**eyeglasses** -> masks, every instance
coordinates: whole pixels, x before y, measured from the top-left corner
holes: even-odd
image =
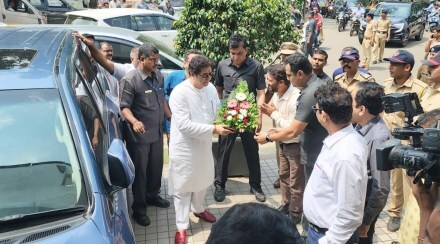
[[[199,74],[197,75],[203,78],[206,79],[215,75],[214,74],[213,72],[210,73],[205,73]]]
[[[315,106],[312,106],[312,109],[315,114],[316,114],[317,111],[320,111],[320,114],[322,110],[323,111],[322,109],[317,107],[317,105],[313,105]]]

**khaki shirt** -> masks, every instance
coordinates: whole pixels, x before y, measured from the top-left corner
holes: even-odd
[[[427,88],[426,93],[422,96],[421,100],[421,104],[423,109],[425,112],[440,108],[440,85],[433,86],[435,85],[433,84]]]
[[[421,81],[415,78],[411,75],[405,83],[399,87],[395,83],[394,78],[391,77],[385,80],[383,85],[385,94],[398,93],[407,93],[414,92],[418,94],[419,100],[423,96],[426,91],[427,85]],[[393,113],[388,113],[390,114],[384,113],[383,117],[389,129],[392,130],[396,127],[401,127],[405,125],[405,116],[404,112],[397,112]]]
[[[440,41],[439,41],[436,39],[435,39],[431,42],[430,47],[431,48],[437,45],[440,45]]]
[[[422,81],[426,84],[429,85],[431,81],[429,79],[430,75],[428,71],[428,66],[424,64],[422,65],[421,65],[418,71],[417,75],[417,79],[421,80]]]
[[[335,82],[339,83],[341,87],[345,88],[346,89],[350,92],[354,90],[355,87],[357,82],[368,81],[375,82],[374,78],[369,74],[365,73],[362,73],[358,70],[357,72],[351,81],[350,83],[348,80],[348,78],[345,72],[335,77]]]
[[[389,29],[391,25],[391,21],[389,17],[388,16],[385,20],[382,18],[381,17],[378,21],[377,19],[376,26],[376,31],[381,32],[388,32],[388,28]]]
[[[377,23],[373,20],[372,20],[368,23],[367,23],[364,34],[364,38],[372,38],[374,33],[374,27],[376,24]]]

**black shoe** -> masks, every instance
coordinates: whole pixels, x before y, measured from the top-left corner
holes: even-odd
[[[225,189],[223,187],[216,185],[215,188],[216,188],[214,194],[214,198],[216,202],[223,202],[225,200],[226,194]]]
[[[281,205],[277,210],[283,213],[284,214],[288,215],[289,213],[289,204],[284,204],[286,205]]]
[[[266,197],[262,190],[260,189],[262,188],[256,189],[258,188],[251,187],[250,189],[250,193],[254,194],[257,201],[261,202],[265,202],[266,201]]]
[[[158,195],[153,198],[147,200],[147,204],[150,205],[155,206],[161,208],[168,208],[170,206],[170,202],[167,200],[162,198]]]
[[[149,218],[146,214],[133,214],[133,218],[137,224],[138,224],[142,226],[146,226],[150,225],[151,222]]]
[[[383,59],[380,59],[379,62],[383,62]]]
[[[377,61],[373,61],[372,64],[377,64]]]
[[[300,223],[302,218],[302,214],[298,214],[293,212],[290,212],[289,215],[289,217],[295,225]]]
[[[274,187],[275,188],[280,188],[280,178],[279,178],[273,183]]]

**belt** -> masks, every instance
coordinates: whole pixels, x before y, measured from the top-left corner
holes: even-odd
[[[382,34],[387,34],[389,32],[385,31],[377,31]]]
[[[309,221],[309,226],[315,231],[318,233],[325,234],[328,230],[328,228],[322,228],[310,222]]]
[[[369,40],[373,37],[364,37],[365,40]]]

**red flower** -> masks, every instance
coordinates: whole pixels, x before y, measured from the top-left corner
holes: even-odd
[[[238,107],[233,108],[237,111],[239,111],[241,109]]]
[[[228,115],[229,114],[225,113],[223,114],[223,118],[226,118]]]
[[[233,117],[236,118],[238,117],[238,114],[237,114]]]
[[[244,119],[243,121],[244,125],[247,125],[248,123],[247,119]]]

